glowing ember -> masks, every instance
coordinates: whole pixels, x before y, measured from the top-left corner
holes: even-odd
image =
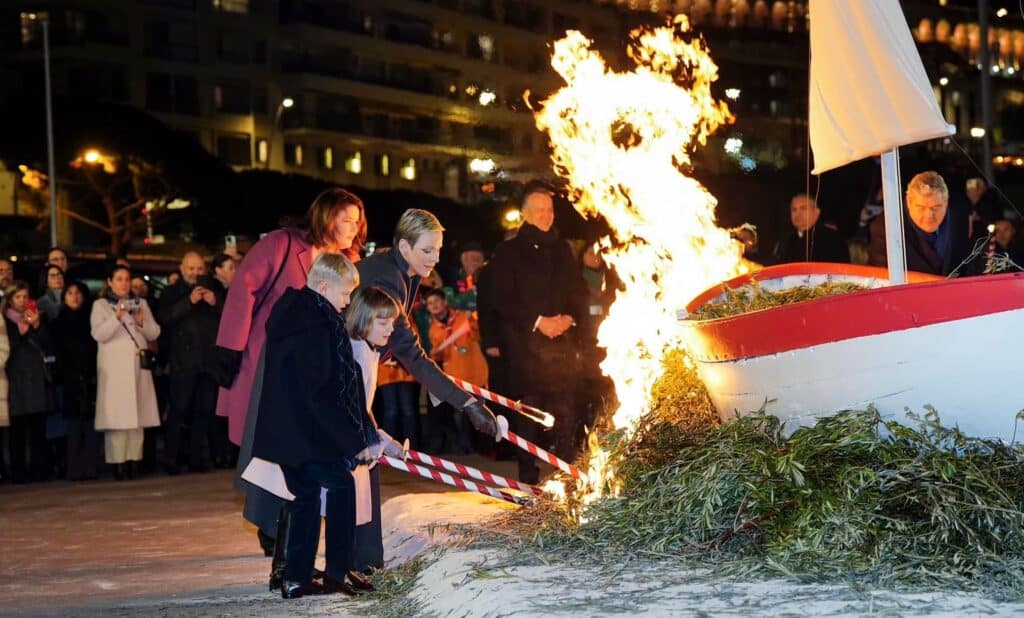
[[[683,346],[676,311],[711,285],[744,272],[741,245],[715,224],[715,200],[699,182],[681,172],[692,163],[687,149],[703,144],[716,128],[732,119],[725,104],[713,100],[709,87],[717,78],[717,68],[701,41],[690,34],[687,18],[678,16],[670,27],[636,30],[630,34],[629,56],[637,66],[632,72],[614,73],[582,34],[573,30],[555,44],[552,65],[567,84],[545,101],[535,117],[538,127],[549,134],[555,171],[569,182],[571,200],[583,216],[603,215],[615,235],[601,240],[602,253],[625,283],[600,330],[598,343],[609,351],[601,369],[613,380],[620,405],[612,420],[615,428],[630,432],[649,409],[650,388],[662,372],[662,357],[668,349]],[[614,470],[607,470],[607,455],[591,435],[588,502],[607,490],[616,493]]]

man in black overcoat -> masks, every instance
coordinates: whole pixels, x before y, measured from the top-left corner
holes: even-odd
[[[579,378],[581,325],[588,317],[588,293],[579,265],[566,241],[562,240],[554,228],[553,192],[541,183],[528,183],[522,204],[523,224],[515,237],[499,244],[490,263],[487,275],[493,302],[493,317],[498,323],[484,325],[485,315],[481,314],[481,330],[498,331],[499,353],[506,363],[506,375],[510,396],[555,415],[554,427],[546,435],[539,425],[517,414],[509,415],[512,430],[528,440],[552,447],[563,458],[574,459],[579,447],[578,412],[574,396]],[[519,451],[519,480],[533,484],[539,481],[539,473],[535,459],[527,453]]]
[[[165,426],[164,467],[169,474],[177,474],[179,470],[179,455],[181,434],[184,427],[189,427],[187,463],[192,470],[205,470],[209,465],[204,451],[209,425],[213,419],[218,387],[211,372],[220,313],[223,307],[212,289],[203,284],[204,260],[197,252],[187,252],[181,261],[180,268],[181,277],[164,291],[160,299],[157,318],[164,332],[168,333],[169,353],[170,404]]]

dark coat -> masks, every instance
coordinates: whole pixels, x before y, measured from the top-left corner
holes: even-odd
[[[426,356],[408,317],[420,283],[420,277],[408,275],[408,264],[398,251],[391,250],[362,259],[356,265],[360,275],[360,287],[376,286],[392,297],[403,311],[396,321],[394,331],[382,353],[391,355],[410,373],[435,396],[460,410],[470,397],[444,374],[436,364]]]
[[[51,327],[57,360],[64,389],[63,396],[63,412],[66,417],[92,417],[95,413],[95,403],[97,384],[97,342],[91,335],[90,317],[91,307],[85,306],[76,311],[64,306]]]
[[[819,221],[802,237],[794,229],[789,236],[780,247],[776,256],[778,263],[805,262],[821,262],[850,263],[849,248],[837,229],[830,224]]]
[[[53,383],[54,357],[50,333],[45,323],[41,323],[37,329],[30,328],[25,334],[21,334],[16,324],[4,315],[11,350],[6,366],[6,371],[9,383],[9,409],[11,417],[47,412],[55,409]]]
[[[949,225],[950,243],[949,249],[944,259],[940,258],[923,239],[904,208],[903,214],[904,224],[904,245],[908,270],[944,276],[949,274],[969,255],[971,246],[968,234],[969,209],[960,201],[951,199],[947,211],[947,220]],[[887,267],[887,261],[885,235],[885,215],[880,215],[871,222],[871,237],[869,249],[869,262],[872,266]]]
[[[354,456],[375,441],[376,431],[368,415],[362,376],[341,319],[327,301],[308,288],[286,290],[273,308],[266,325],[265,367],[252,450],[254,456],[288,466],[297,467],[310,462],[354,462]]]
[[[580,268],[567,244],[553,230],[546,233],[529,224],[523,224],[517,236],[498,245],[487,274],[501,345],[501,353],[506,359],[512,396],[519,397],[530,394],[568,388],[578,376],[580,340],[588,314],[588,292]],[[571,315],[577,324],[558,338],[550,339],[533,328],[539,316],[552,316],[560,314]],[[492,325],[480,328],[489,331]]]
[[[171,371],[176,374],[191,374],[208,372],[212,363],[213,351],[216,341],[219,319],[222,306],[211,306],[203,300],[192,305],[189,298],[194,286],[187,283],[182,278],[162,292],[156,317],[162,329],[169,337],[169,361]],[[199,285],[209,287],[208,282],[200,279]]]

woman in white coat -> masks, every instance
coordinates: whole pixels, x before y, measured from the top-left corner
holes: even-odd
[[[141,366],[140,350],[148,350],[150,343],[158,338],[160,330],[145,299],[133,297],[130,286],[131,276],[128,268],[118,265],[113,268],[107,280],[108,290],[106,296],[94,303],[90,318],[91,334],[98,344],[97,369],[97,394],[95,424],[96,430],[104,432],[105,458],[113,467],[115,479],[134,478],[137,474],[137,462],[141,461],[145,428],[160,425],[159,414],[151,372]]]

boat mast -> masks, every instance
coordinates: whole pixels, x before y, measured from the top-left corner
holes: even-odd
[[[906,284],[906,262],[904,244],[903,211],[898,149],[895,147],[890,150],[881,154],[881,170],[883,190],[883,206],[886,240],[886,250],[889,279],[893,285]]]

